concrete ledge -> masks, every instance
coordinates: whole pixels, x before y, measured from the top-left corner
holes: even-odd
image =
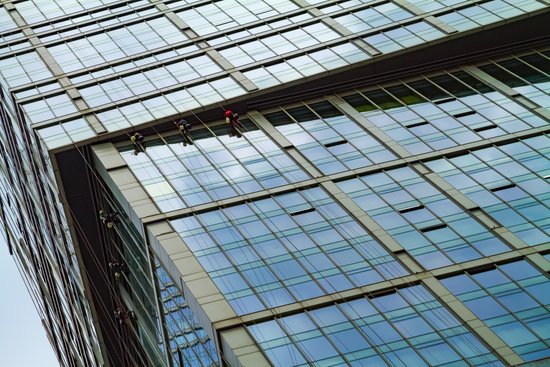
[[[220,335],[222,350],[225,362],[232,367],[270,367],[271,365],[266,358],[261,352],[257,345],[247,332],[244,327],[240,327],[228,330],[227,330],[220,333]]]
[[[93,145],[91,148],[93,152],[97,158],[95,164],[100,163],[107,171],[128,166],[118,151],[112,143],[108,142],[103,144]]]

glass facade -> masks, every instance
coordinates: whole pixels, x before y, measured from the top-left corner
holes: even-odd
[[[403,278],[415,268],[401,263],[399,252],[385,250],[384,235],[389,235],[420,268],[444,273],[454,264],[469,263],[512,252],[514,248],[501,230],[505,227],[527,246],[547,246],[546,231],[550,210],[547,203],[548,138],[545,134],[483,148],[487,140],[549,126],[544,115],[479,77],[465,68],[363,90],[340,93],[337,97],[392,139],[382,143],[380,135],[369,131],[364,121],[344,111],[333,100],[305,101],[260,112],[271,127],[262,130],[279,132],[305,160],[327,177],[349,177],[333,180],[339,191],[327,190],[302,180],[295,182],[301,190],[199,213],[192,210],[188,216],[170,222],[237,315],[249,315],[299,302],[321,300],[323,296]],[[342,302],[247,325],[247,331],[273,366],[328,365],[503,366],[511,363],[493,350],[489,339],[480,341],[478,331],[456,317],[456,310],[431,293],[426,287],[405,281],[404,286],[387,295]],[[546,358],[547,346],[544,331],[549,324],[543,301],[524,314],[511,308],[501,319],[484,318],[466,301],[481,294],[463,295],[448,287],[450,291],[504,343],[513,349],[520,363]],[[442,179],[471,201],[500,226],[494,227],[475,212],[476,208],[464,207],[459,197],[444,189],[437,179]],[[425,155],[424,169],[399,163],[401,153],[395,146],[403,148],[409,155]],[[537,64],[540,74],[550,60],[540,51],[519,57]],[[537,290],[549,285],[547,276],[529,265],[539,276],[524,282]],[[345,201],[350,200],[380,227],[366,229],[356,210]],[[478,143],[478,149],[445,157],[438,152]],[[440,279],[443,286],[468,275],[464,274]],[[354,175],[363,169],[374,173]],[[245,131],[244,140],[255,142]],[[377,169],[381,163],[393,168]],[[514,327],[523,333],[515,337]],[[136,160],[126,152],[127,161]],[[239,186],[229,182],[232,190]]]
[[[439,19],[450,25],[460,31],[471,29],[484,25],[493,23],[506,18],[516,16],[529,11],[539,9],[543,6],[540,2],[531,0],[523,1],[508,1],[494,0],[482,4],[465,7],[461,7],[452,12],[448,12],[437,17]],[[419,4],[421,8],[425,9],[439,5],[431,4]],[[465,3],[462,1],[456,1],[459,3]],[[441,1],[436,2],[441,4]]]
[[[306,366],[310,365],[331,366],[504,366],[492,352],[474,335],[457,320],[455,316],[423,287],[418,285],[412,285],[387,295],[359,299],[313,310],[254,325],[248,327],[249,332],[262,347],[273,366]]]
[[[286,154],[249,120],[242,120],[245,139],[235,139],[230,137],[226,126],[220,125],[211,127],[193,128],[190,134],[194,144],[183,145],[184,138],[180,135],[159,136],[154,140],[146,140],[147,148],[145,154],[134,155],[133,147],[129,146],[121,148],[121,154],[128,165],[161,210],[166,212],[170,211],[234,197],[306,180],[310,177],[291,160]]]
[[[172,221],[173,226],[224,295],[237,314],[244,314],[350,289],[405,275],[409,272],[376,241],[339,205],[320,188],[312,188],[306,190],[287,194]]]
[[[272,123],[280,133],[284,135],[298,150],[324,174],[331,174],[373,165],[393,160],[397,158],[394,154],[352,120],[334,107],[331,103],[325,101],[288,109],[284,111],[265,114],[266,119]]]
[[[175,14],[189,25],[197,35],[203,36],[214,33],[237,27],[244,27],[249,23],[257,22],[264,19],[294,11],[300,8],[290,0],[277,0],[273,1],[261,0],[243,0],[241,1],[224,1],[216,3],[207,3],[180,11],[176,11]],[[175,8],[179,3],[172,3],[171,7]]]
[[[156,273],[162,306],[165,327],[169,343],[174,366],[212,366],[219,364],[216,348],[206,334],[197,320],[189,308],[183,296],[164,269],[160,263],[156,261]]]
[[[549,213],[550,209],[549,200],[549,190],[550,186],[547,179],[550,169],[550,162],[548,157],[550,139],[546,134],[518,142],[497,147],[491,147],[475,151],[470,154],[448,159],[443,159],[427,162],[427,166],[468,197],[493,218],[502,226],[508,229],[529,245],[535,245],[548,242],[550,231]]]
[[[502,60],[497,63],[491,63],[480,66],[480,69],[512,88],[517,92],[529,99],[538,105],[546,108],[550,107],[550,98],[547,92],[550,85],[550,78],[548,74],[549,71],[545,56],[548,57],[548,52],[542,55],[538,54],[532,54],[517,58],[513,58]]]
[[[45,63],[36,52],[30,52],[10,58],[0,60],[0,72],[2,75],[6,88],[14,87],[33,82],[36,82],[52,76]]]
[[[545,0],[336,0],[124,0],[65,1],[19,0],[0,4],[0,217],[9,249],[25,277],[62,366],[403,366],[505,366],[550,360],[548,297],[550,262],[550,50],[540,43],[499,40],[491,43],[478,33],[527,28],[550,10]],[[442,65],[417,63],[411,55],[446,53],[454,45],[479,40],[488,43],[487,54],[451,55]],[[221,119],[228,107],[242,115],[236,124]],[[184,117],[192,127],[173,125]],[[386,73],[386,63],[401,65]],[[503,54],[511,42],[514,52]]]
[[[0,217],[2,242],[7,245],[6,253],[12,256],[28,290],[60,364],[73,367],[86,365],[91,366],[97,365],[101,362],[100,342],[96,328],[93,322],[93,315],[91,307],[87,300],[85,287],[86,271],[79,267],[75,243],[71,237],[64,210],[58,198],[53,169],[50,162],[41,159],[43,154],[47,154],[43,146],[25,122],[18,118],[18,108],[8,90],[9,83],[0,76]],[[4,300],[9,301],[9,295],[4,295]]]
[[[118,28],[101,34],[73,40],[54,46],[48,47],[48,50],[62,69],[66,73],[116,60],[120,58],[133,56],[149,50],[153,50],[160,47],[188,40],[165,16],[148,20],[122,28]],[[146,14],[137,14],[142,16]]]
[[[341,189],[412,255],[414,259],[426,269],[431,269],[509,251],[508,247],[485,227],[446,196],[409,167],[404,167],[340,182],[337,184]]]
[[[271,1],[223,1],[212,2],[177,1],[155,6],[145,1],[129,1],[125,2],[99,1],[84,5],[74,1],[61,6],[55,2],[48,6],[36,1],[23,1],[16,3],[15,8],[32,29],[62,72],[78,86],[79,92],[90,108],[103,107],[95,114],[107,131],[118,131],[150,121],[247,94],[240,80],[227,75],[239,70],[256,88],[264,89],[363,62],[375,61],[376,57],[448,37],[448,33],[469,31],[544,9],[545,4],[535,0],[516,2],[496,0],[480,4],[470,1],[411,2],[407,4],[389,1],[381,3],[372,1],[310,2],[311,6],[304,8],[289,0]],[[9,80],[18,79],[9,86],[29,89],[35,81],[55,81],[45,66],[27,69],[34,47],[16,33],[6,35],[6,58],[0,61],[0,72],[18,66],[22,72],[3,76]],[[55,114],[38,112],[47,108],[49,98],[60,95],[61,88],[53,88],[22,103],[30,122],[48,125],[70,123],[79,116],[71,108],[54,108]],[[68,142],[88,139],[90,134],[71,135],[71,128],[52,128],[44,125],[42,135],[53,149]],[[15,23],[5,10],[0,16],[8,28]],[[321,21],[311,13],[324,14],[331,21]],[[222,58],[210,59],[211,52],[219,53]],[[524,91],[531,95],[537,91]],[[334,29],[333,22],[341,28]]]
[[[550,284],[546,275],[525,260],[501,265],[495,269],[486,271],[460,275],[448,278],[442,279],[442,283],[470,310],[493,331],[525,361],[539,360],[550,356],[549,342],[550,338],[548,326],[550,318],[550,312],[548,311]]]
[[[546,121],[502,93],[494,90],[464,71],[458,71],[410,81],[405,84],[392,85],[382,89],[368,90],[353,94],[343,96],[344,100],[408,151],[412,154],[419,154],[457,146],[546,125]]]

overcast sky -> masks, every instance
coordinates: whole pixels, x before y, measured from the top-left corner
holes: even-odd
[[[9,367],[58,367],[59,365],[44,331],[39,317],[31,301],[30,297],[18,272],[14,261],[9,254],[4,239],[0,235],[0,366]]]

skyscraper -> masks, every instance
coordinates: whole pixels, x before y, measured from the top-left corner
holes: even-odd
[[[545,0],[391,0],[320,1],[316,0],[145,0],[131,1],[26,0],[0,2],[1,167],[1,216],[9,251],[24,274],[50,339],[62,366],[501,366],[548,363],[550,352],[550,240],[550,95],[549,2]]]

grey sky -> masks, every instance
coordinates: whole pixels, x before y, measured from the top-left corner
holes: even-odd
[[[55,367],[59,365],[47,338],[39,317],[32,303],[29,295],[15,265],[14,261],[9,254],[4,239],[0,235],[0,367]]]

